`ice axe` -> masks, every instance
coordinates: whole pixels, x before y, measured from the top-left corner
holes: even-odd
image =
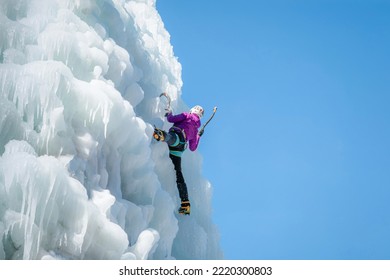
[[[198,136],[202,136],[204,132],[205,127],[206,127],[213,118],[217,110],[217,107],[215,107],[213,108],[213,112],[212,114],[204,125],[203,125],[198,134],[200,135]]]
[[[161,93],[159,97],[162,98],[160,97],[165,96],[168,102],[167,108],[165,109],[168,113],[171,109],[171,99],[169,95],[167,93],[163,92],[164,93]]]

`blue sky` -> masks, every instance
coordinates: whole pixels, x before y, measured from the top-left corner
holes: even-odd
[[[226,259],[390,259],[390,27],[390,1],[365,0],[266,1],[262,0],[234,1],[209,1],[157,0],[157,8],[171,37],[171,43],[183,69],[183,99],[189,106],[200,104],[205,106],[207,117],[214,105],[218,105],[218,114],[206,130],[199,148],[204,158],[204,174],[213,183],[213,218],[220,231],[222,245]]]

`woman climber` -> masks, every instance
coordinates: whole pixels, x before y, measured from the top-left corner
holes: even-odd
[[[200,119],[203,117],[204,111],[201,106],[197,105],[192,108],[188,113],[184,112],[177,115],[173,115],[170,109],[166,115],[168,122],[173,123],[173,125],[168,132],[157,128],[154,129],[153,137],[158,141],[167,142],[169,149],[169,156],[173,163],[176,173],[176,180],[180,198],[181,200],[181,206],[178,211],[181,214],[190,215],[190,202],[188,196],[187,186],[184,179],[181,168],[181,157],[188,144],[190,150],[195,151],[198,146],[200,138],[203,134],[204,130],[202,128],[199,132],[198,130],[201,124]]]

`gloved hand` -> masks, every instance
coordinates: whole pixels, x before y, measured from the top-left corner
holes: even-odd
[[[204,131],[204,129],[201,129],[198,133],[199,136],[201,137],[203,135]]]

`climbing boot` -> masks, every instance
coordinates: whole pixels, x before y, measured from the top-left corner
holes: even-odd
[[[190,202],[188,201],[182,201],[181,204],[181,206],[178,211],[180,213],[178,214],[186,215],[190,215]]]
[[[154,129],[153,136],[155,140],[160,141],[164,141],[166,137],[166,132],[160,129],[155,127]]]

